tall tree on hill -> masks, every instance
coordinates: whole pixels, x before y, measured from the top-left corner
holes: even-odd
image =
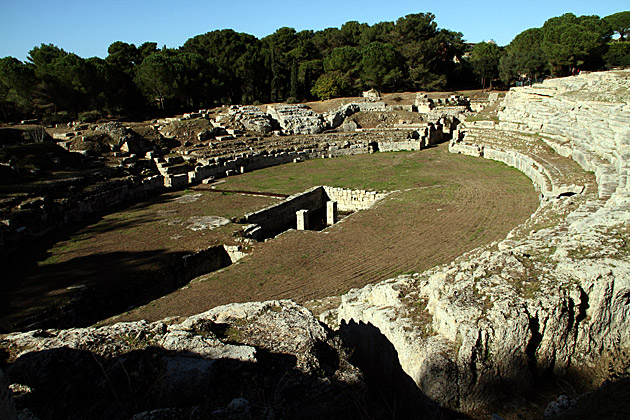
[[[348,21],[341,26],[340,31],[341,36],[343,37],[344,43],[347,46],[351,46],[356,47],[360,44],[363,31],[370,26],[365,23],[360,23],[356,21]]]
[[[379,90],[385,90],[394,91],[400,89],[403,85],[404,79],[404,75],[401,69],[403,66],[403,58],[392,45],[379,42],[374,42],[362,48],[361,52],[362,56],[359,66],[360,76],[364,88],[375,88]]]
[[[395,25],[389,33],[388,37],[397,50],[405,59],[404,73],[408,76],[409,80],[407,84],[410,89],[435,90],[445,88],[448,82],[448,75],[453,75],[455,65],[454,58],[462,55],[464,46],[461,33],[438,28],[434,20],[435,16],[430,13],[418,13],[399,18]]]
[[[584,68],[596,68],[601,62],[601,56],[604,52],[606,43],[611,38],[612,30],[609,25],[596,16],[583,16],[577,17],[570,12],[561,16],[547,20],[543,26],[543,37],[541,48],[548,58],[552,73],[556,75],[565,75],[569,73],[569,69],[577,67]]]
[[[613,31],[619,35],[619,41],[624,42],[630,34],[630,11],[623,11],[605,17],[603,20],[607,22],[611,27]]]
[[[537,79],[546,69],[548,60],[541,47],[543,38],[543,32],[541,28],[532,28],[524,31],[517,35],[506,48],[506,54],[501,57],[499,67],[500,77],[503,82],[509,85],[513,81],[519,79],[523,74],[533,79]]]
[[[33,106],[40,111],[56,112],[58,107],[58,102],[55,97],[58,91],[58,84],[54,76],[53,64],[55,60],[65,57],[68,53],[64,50],[52,44],[43,44],[30,50],[27,58],[30,65],[32,66],[37,82],[33,92]]]
[[[321,67],[321,55],[314,43],[314,31],[301,31],[296,34],[297,41],[293,49],[286,54],[291,63],[296,62],[296,73],[293,73],[293,66],[291,69],[291,78],[295,74],[297,77],[295,81],[296,83],[294,93],[298,95],[289,94],[296,99],[304,99],[312,97],[310,91],[314,82],[320,73],[314,74],[313,71],[317,66]],[[291,79],[291,87],[293,87],[293,79]],[[310,71],[306,72],[307,68]]]
[[[107,63],[123,71],[132,72],[134,66],[142,62],[140,58],[138,50],[134,44],[131,44],[120,41],[116,41],[108,47],[108,55],[106,58]]]
[[[34,104],[41,109],[55,112],[60,111],[66,111],[75,117],[79,112],[103,105],[101,99],[103,95],[101,81],[103,74],[101,63],[98,59],[86,60],[73,53],[68,53],[62,49],[51,44],[43,44],[39,47],[33,48],[29,53],[29,60],[33,67],[36,77],[40,81],[34,92]]]
[[[136,67],[141,63],[143,59],[141,54],[134,44],[130,44],[120,41],[116,41],[109,46],[108,51],[108,55],[105,59],[106,66],[105,73],[106,86],[104,90],[106,99],[106,107],[110,113],[130,113],[137,112],[145,107],[144,99],[137,84],[134,80]]]
[[[248,34],[238,33],[230,29],[224,29],[196,36],[187,40],[181,51],[199,54],[206,60],[212,60],[218,68],[219,77],[222,82],[220,96],[224,102],[240,103],[244,96],[244,85],[259,82],[251,80],[243,80],[242,76],[252,76],[252,73],[242,70],[248,66],[258,67],[258,63],[253,61],[258,57],[252,51],[261,49],[261,42],[255,37]]]
[[[1,120],[6,121],[13,119],[19,119],[23,116],[30,115],[32,111],[32,95],[36,80],[35,75],[32,68],[14,57],[6,57],[0,59],[0,114]]]
[[[481,79],[482,88],[485,89],[487,80],[490,80],[490,88],[492,88],[492,80],[498,77],[498,69],[501,53],[499,47],[493,43],[482,42],[475,45],[471,53],[470,60],[473,70]]]
[[[312,92],[312,89],[316,81],[324,72],[324,67],[321,59],[313,59],[300,62],[298,71],[298,75],[302,88],[302,98],[311,99],[315,96]]]
[[[298,41],[297,32],[292,28],[284,27],[278,29],[272,34],[262,39],[263,48],[267,51],[269,55],[271,84],[270,95],[272,101],[283,101],[290,95],[291,67],[291,63],[297,58],[290,53],[298,46]]]
[[[136,78],[137,82],[149,100],[150,102],[157,101],[159,105],[160,109],[165,109],[165,104],[167,100],[174,98],[177,92],[177,82],[178,72],[181,68],[173,56],[161,53],[153,53],[143,60],[143,62],[137,67],[136,74]]]
[[[346,39],[339,28],[327,28],[323,30],[314,32],[312,41],[317,50],[322,58],[328,55],[333,49],[346,46]]]
[[[217,70],[208,60],[204,60],[202,56],[198,54],[181,52],[174,56],[176,68],[179,69],[176,79],[176,94],[181,104],[188,108],[197,109],[201,106],[212,105],[217,74]]]
[[[355,47],[346,46],[334,49],[323,61],[324,69],[327,73],[334,72],[339,72],[347,84],[346,88],[355,91],[359,91],[362,87],[359,73],[362,56],[361,50]]]
[[[393,30],[395,26],[394,22],[380,22],[366,28],[362,31],[361,38],[359,46],[364,47],[369,44],[373,42],[380,42],[385,43],[390,42],[390,34]]]
[[[603,56],[607,68],[612,68],[618,66],[623,66],[625,67],[630,66],[630,41],[620,42],[614,42],[608,43],[608,48],[606,52]]]

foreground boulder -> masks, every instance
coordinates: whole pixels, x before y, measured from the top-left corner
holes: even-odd
[[[142,322],[122,323],[104,327],[61,330],[41,330],[7,335],[0,339],[0,348],[6,357],[3,368],[13,393],[13,399],[20,415],[43,419],[193,419],[360,418],[370,413],[385,415],[386,406],[380,396],[369,393],[358,370],[350,365],[336,338],[304,308],[290,301],[270,301],[222,306],[181,321],[167,320],[152,323]],[[12,403],[3,392],[0,413],[15,413]]]

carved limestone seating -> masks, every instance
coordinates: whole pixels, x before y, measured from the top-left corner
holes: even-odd
[[[565,194],[580,194],[585,191],[591,192],[596,191],[597,187],[593,178],[587,174],[572,160],[557,153],[551,148],[545,138],[541,136],[534,137],[530,134],[504,130],[473,127],[465,129],[464,139],[451,145],[451,151],[458,153],[462,145],[466,151],[475,148],[487,158],[500,160],[522,171],[535,182],[545,197],[555,197]],[[510,154],[514,156],[511,162],[505,162],[504,154]]]
[[[477,409],[533,387],[544,377],[577,373],[593,379],[594,387],[610,373],[608,360],[622,360],[630,349],[630,331],[627,327],[630,289],[630,184],[630,71],[595,74],[555,80],[533,89],[515,88],[503,100],[499,123],[473,124],[461,141],[451,143],[451,152],[498,158],[521,169],[545,191],[552,192],[530,219],[516,229],[503,241],[466,253],[451,263],[418,274],[403,276],[348,292],[337,311],[337,321],[342,332],[347,326],[372,324],[395,348],[402,368],[428,397],[447,406],[465,411]],[[561,194],[566,185],[585,187],[582,193],[573,195]]]

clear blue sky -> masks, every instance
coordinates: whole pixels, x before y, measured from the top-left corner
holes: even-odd
[[[408,13],[432,12],[439,27],[462,32],[466,41],[477,42],[493,39],[500,45],[506,45],[519,33],[528,28],[541,26],[549,18],[569,12],[579,15],[598,15],[602,17],[621,11],[630,10],[630,2],[626,0],[527,0],[523,1],[423,0],[367,0],[351,1],[335,0],[291,1],[269,0],[190,0],[184,1],[138,0],[0,0],[0,57],[13,56],[24,61],[30,49],[43,43],[51,43],[85,58],[96,56],[104,58],[111,43],[118,40],[139,45],[148,40],[173,48],[181,46],[188,38],[214,30],[229,28],[261,38],[284,26],[294,27],[297,31],[307,29],[318,30],[330,27],[339,27],[350,19],[371,24],[383,21],[394,21]]]

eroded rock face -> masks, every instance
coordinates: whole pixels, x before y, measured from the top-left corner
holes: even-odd
[[[220,114],[216,119],[216,124],[221,124],[226,127],[263,133],[268,133],[274,130],[276,126],[274,122],[269,115],[261,111],[260,107],[254,106],[243,106],[233,105],[228,108],[226,112]]]
[[[354,324],[375,326],[395,347],[401,366],[426,396],[449,407],[471,412],[531,389],[548,377],[571,375],[596,384],[616,369],[626,369],[630,338],[626,322],[630,313],[630,191],[628,183],[630,131],[630,71],[551,80],[538,87],[511,89],[505,100],[500,122],[468,128],[454,139],[450,151],[501,160],[524,171],[543,193],[540,207],[528,222],[514,230],[504,241],[469,253],[448,264],[417,275],[404,276],[347,293],[337,313],[342,334]]]
[[[268,106],[267,111],[272,118],[278,122],[284,133],[291,134],[317,134],[322,132],[326,127],[323,117],[313,111],[305,105],[301,104],[294,105],[279,104]]]
[[[364,414],[364,410],[384,414],[385,406],[366,390],[359,371],[348,363],[337,339],[304,308],[290,301],[269,301],[221,306],[181,321],[167,320],[151,323],[143,322],[121,323],[105,327],[62,330],[42,330],[12,334],[0,338],[0,348],[8,356],[6,374],[13,389],[18,412],[24,414],[27,410],[40,419],[64,419],[81,418],[106,419],[270,418],[357,418]],[[0,375],[0,414],[10,413],[11,403]],[[361,401],[360,407],[354,404],[354,400]]]

